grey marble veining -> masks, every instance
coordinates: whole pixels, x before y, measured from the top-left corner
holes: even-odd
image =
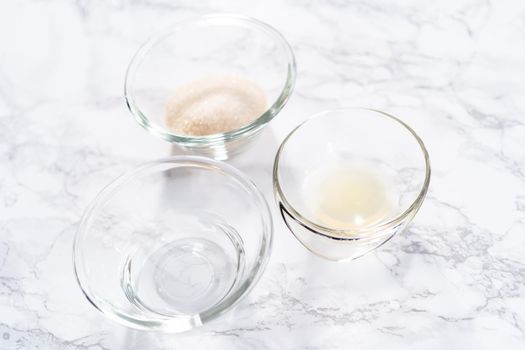
[[[452,1],[297,1],[223,2],[150,0],[122,1],[9,0],[0,3],[0,269],[0,349],[350,349],[521,349],[525,347],[525,34],[525,3],[517,0],[489,1],[470,0]],[[71,245],[78,221],[87,204],[108,181],[140,162],[171,154],[170,146],[148,134],[135,123],[124,106],[122,87],[126,65],[137,48],[150,34],[181,19],[210,12],[238,12],[256,17],[278,28],[293,45],[298,63],[298,78],[294,96],[256,147],[231,162],[248,173],[265,193],[276,220],[274,249],[267,271],[252,293],[233,312],[201,329],[180,336],[132,331],[107,320],[86,301],[76,284],[71,261]],[[329,263],[310,254],[292,237],[277,216],[271,191],[271,161],[278,144],[294,125],[320,110],[356,105],[380,108],[402,117],[422,136],[429,150],[434,171],[428,199],[408,229],[372,254],[348,264]]]

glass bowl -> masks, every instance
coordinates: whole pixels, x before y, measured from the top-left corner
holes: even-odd
[[[187,156],[177,156],[147,163],[118,178],[101,192],[87,210],[81,221],[74,243],[74,266],[79,285],[90,302],[107,316],[125,325],[140,329],[149,329],[170,332],[181,332],[200,325],[222,314],[238,302],[254,285],[262,274],[271,252],[272,232],[272,220],[267,203],[255,185],[239,171],[227,164],[207,158]]]
[[[427,192],[431,173],[428,153],[422,141],[410,127],[394,116],[375,110],[360,108],[352,108],[324,112],[316,115],[294,129],[282,142],[275,159],[273,173],[274,191],[282,217],[293,234],[307,249],[320,256],[331,260],[340,261],[353,259],[363,255],[386,242],[409,223],[420,207]]]
[[[287,102],[294,87],[296,72],[295,60],[291,47],[280,33],[269,25],[255,19],[236,15],[210,15],[184,21],[148,40],[138,51],[133,58],[128,68],[125,80],[125,98],[129,109],[139,124],[155,135],[167,141],[175,143],[187,150],[218,159],[225,159],[243,149],[265,125],[277,115]],[[166,113],[170,99],[184,94],[185,90],[179,88],[196,79],[205,79],[218,76],[241,77],[257,84],[266,100],[265,107],[254,112],[263,111],[251,122],[233,130],[202,136],[195,136],[178,134],[166,126]]]

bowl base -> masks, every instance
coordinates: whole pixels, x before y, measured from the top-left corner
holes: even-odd
[[[241,274],[244,265],[243,254],[240,254],[236,257],[226,251],[223,247],[211,240],[203,238],[186,238],[174,241],[155,250],[143,263],[137,272],[132,271],[133,259],[129,259],[124,269],[123,286],[127,297],[135,306],[144,311],[167,316],[197,314],[217,304],[228,294]],[[234,239],[234,235],[228,235],[230,239]],[[231,242],[237,247],[239,242]]]

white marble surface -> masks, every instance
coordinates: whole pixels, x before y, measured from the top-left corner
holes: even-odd
[[[0,9],[0,349],[353,349],[525,349],[525,3],[519,0],[401,1],[224,1],[220,2],[156,0],[113,1],[3,0]],[[149,34],[183,18],[216,11],[239,12],[257,17],[280,29],[293,45],[298,63],[298,80],[293,98],[255,149],[233,162],[253,177],[272,205],[276,222],[274,250],[267,271],[253,292],[229,315],[193,333],[173,335],[132,331],[107,320],[85,300],[74,280],[71,253],[73,235],[85,206],[108,181],[138,163],[170,154],[170,146],[139,128],[126,109],[122,98],[124,71],[133,52]],[[371,255],[346,265],[326,262],[305,251],[278,219],[271,192],[270,166],[277,144],[295,124],[317,111],[351,105],[373,106],[401,116],[418,131],[429,147],[434,173],[428,198],[409,229]]]

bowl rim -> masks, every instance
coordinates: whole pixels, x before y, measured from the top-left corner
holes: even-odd
[[[274,194],[277,200],[282,203],[279,207],[287,211],[289,215],[310,231],[314,233],[334,240],[343,241],[363,240],[374,239],[385,234],[383,230],[399,224],[406,218],[415,213],[419,208],[424,200],[430,184],[431,172],[430,160],[429,155],[424,143],[417,133],[407,124],[400,119],[392,115],[377,109],[362,107],[347,107],[323,111],[315,114],[299,124],[286,136],[279,147],[274,160],[273,173],[273,184]],[[407,130],[414,137],[418,144],[423,155],[425,163],[425,177],[418,195],[405,210],[388,221],[376,224],[360,229],[337,229],[315,223],[295,209],[288,201],[280,184],[279,177],[279,164],[281,155],[287,143],[291,138],[301,127],[314,120],[333,113],[348,112],[354,112],[360,110],[377,113],[381,118],[388,118]]]
[[[127,68],[124,83],[124,96],[127,107],[138,123],[148,131],[160,138],[170,142],[192,145],[202,145],[218,143],[238,138],[240,136],[251,132],[255,132],[275,117],[287,103],[294,89],[296,78],[296,60],[291,46],[284,36],[276,29],[263,21],[247,16],[236,14],[220,13],[222,14],[210,14],[183,20],[172,26],[153,35],[141,45],[132,58]],[[230,24],[252,28],[265,33],[281,45],[288,57],[286,79],[279,95],[263,114],[251,122],[237,129],[221,133],[199,136],[182,135],[172,132],[168,129],[152,122],[141,110],[135,100],[133,90],[133,79],[136,72],[145,57],[152,48],[173,33],[188,27],[198,25],[223,25]]]
[[[189,330],[218,317],[237,305],[251,290],[255,286],[265,270],[271,255],[273,240],[273,221],[270,209],[264,196],[253,181],[246,175],[238,169],[224,162],[201,156],[171,156],[152,161],[146,162],[119,176],[103,188],[90,203],[84,213],[77,228],[74,239],[72,252],[74,271],[77,282],[83,294],[93,306],[109,318],[126,326],[144,330],[159,330],[168,332],[177,333]],[[82,241],[89,233],[89,228],[91,221],[96,215],[97,211],[115,192],[130,181],[147,172],[152,168],[164,163],[172,163],[178,167],[199,167],[207,170],[218,171],[237,180],[250,194],[256,202],[262,222],[262,235],[259,250],[253,266],[247,274],[245,279],[237,288],[234,293],[228,295],[219,301],[219,303],[197,314],[176,316],[165,316],[155,315],[154,319],[126,313],[92,291],[83,258],[82,247]]]

